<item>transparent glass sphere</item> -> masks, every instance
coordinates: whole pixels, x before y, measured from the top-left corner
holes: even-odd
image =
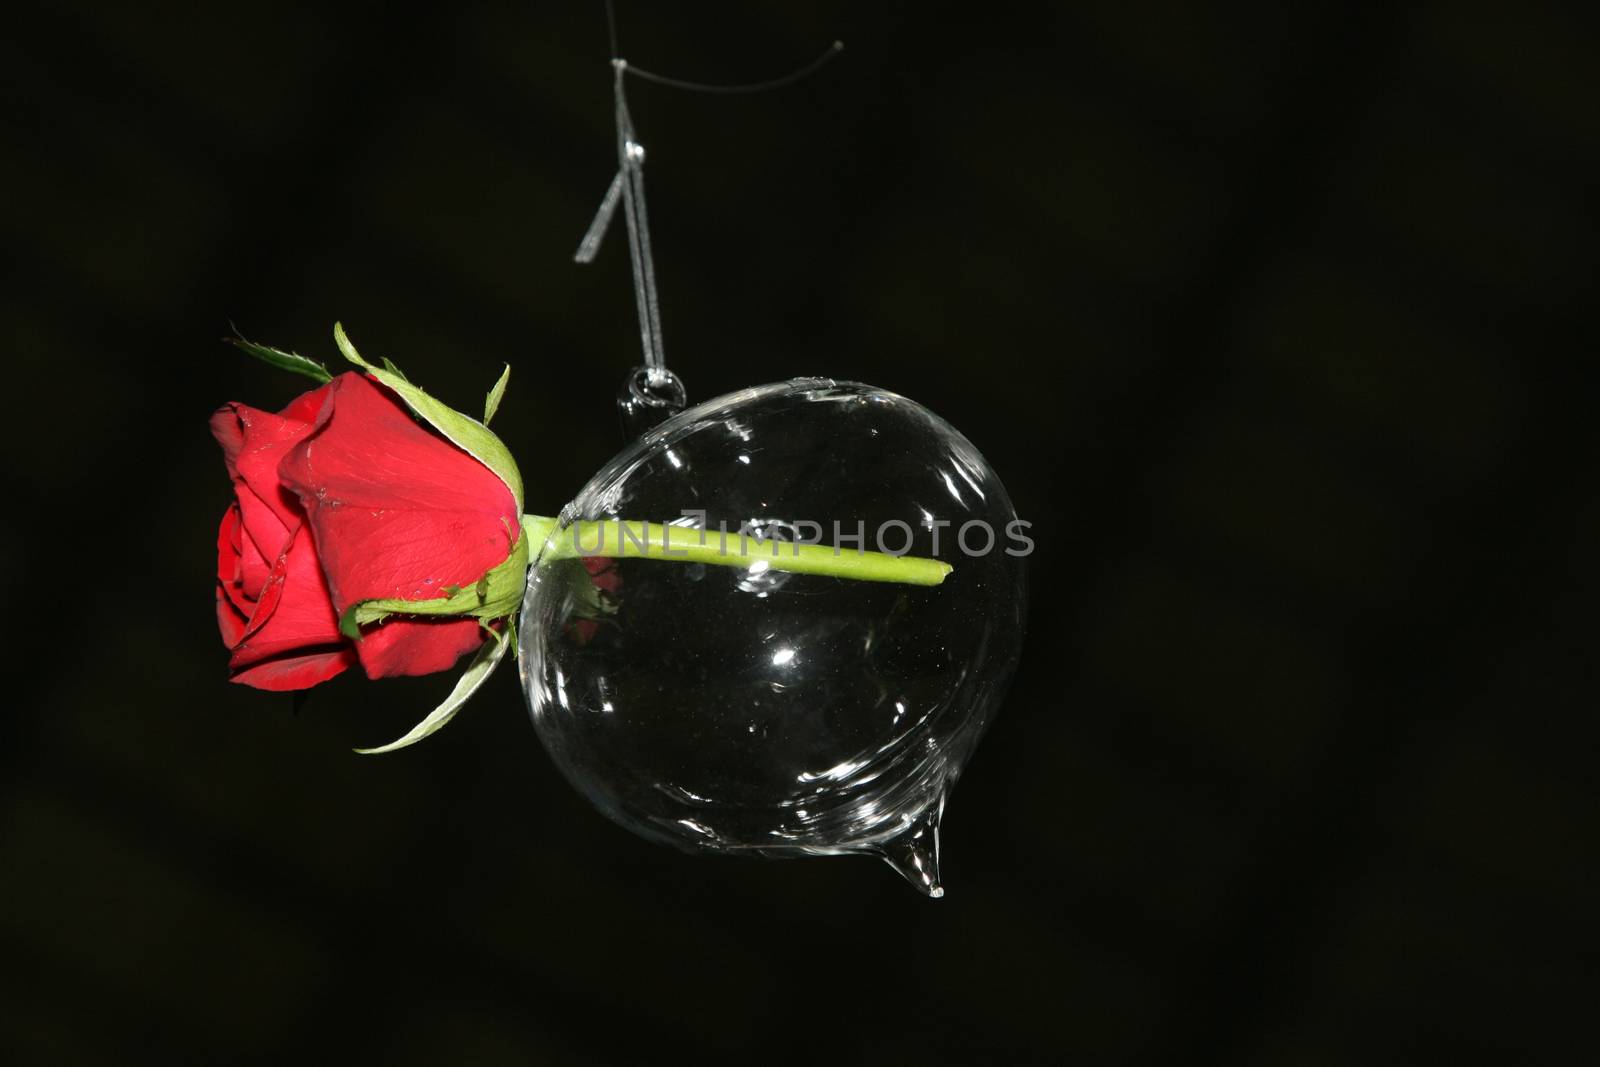
[[[785,856],[865,853],[884,857],[924,893],[939,896],[938,824],[946,796],[996,709],[1019,657],[1025,618],[1024,555],[1031,546],[1000,481],[974,446],[940,417],[904,397],[860,384],[804,379],[732,393],[686,410],[645,434],[610,461],[567,508],[531,567],[519,638],[524,688],[539,737],[562,772],[601,812],[640,836],[695,851]],[[798,542],[820,543],[847,558],[861,549],[937,559],[952,567],[939,585],[916,585],[783,570],[770,562]],[[618,520],[707,541],[730,565],[669,559],[634,540],[598,542],[594,520]]]

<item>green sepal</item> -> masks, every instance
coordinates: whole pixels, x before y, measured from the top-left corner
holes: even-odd
[[[504,370],[487,395],[485,405],[483,422],[485,426],[489,424],[496,413],[505,393],[511,370],[509,363],[504,365]]]
[[[485,622],[514,615],[520,607],[525,585],[530,550],[528,537],[524,534],[518,540],[507,559],[486,573],[473,585],[462,587],[445,587],[446,596],[425,600],[391,598],[360,601],[349,606],[340,616],[339,629],[347,638],[360,639],[362,627],[393,615],[422,616],[472,616]]]
[[[489,638],[476,654],[446,699],[406,734],[394,741],[378,747],[353,750],[359,754],[367,755],[391,752],[411,745],[431,735],[446,725],[492,674],[509,649],[516,645],[516,629],[514,619],[507,617],[503,633],[488,629]]]
[[[240,335],[222,339],[252,356],[278,368],[310,378],[320,383],[330,382],[333,376],[325,366],[300,355],[250,341]]]
[[[519,515],[523,507],[523,487],[519,470],[504,443],[484,424],[451,408],[410,383],[401,375],[383,367],[374,366],[361,357],[346,335],[341,325],[336,323],[334,329],[335,341],[347,360],[363,369],[372,377],[397,393],[416,415],[431,425],[447,439],[480,461],[501,479],[512,493]]]

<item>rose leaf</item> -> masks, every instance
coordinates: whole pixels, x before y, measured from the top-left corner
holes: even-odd
[[[503,372],[487,395],[483,422],[485,426],[489,424],[496,413],[501,402],[507,386],[511,370],[510,365],[505,363]]]
[[[249,341],[241,335],[222,340],[257,358],[276,367],[311,378],[320,383],[326,383],[332,380],[332,375],[324,365],[294,353]]]

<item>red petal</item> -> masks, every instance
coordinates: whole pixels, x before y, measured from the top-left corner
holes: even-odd
[[[621,576],[617,571],[615,558],[603,556],[581,556],[580,561],[590,576],[593,586],[605,592],[614,593],[621,588]]]
[[[217,611],[219,627],[224,642],[230,649],[240,640],[248,623],[250,606],[240,590],[238,578],[240,566],[239,519],[237,505],[232,505],[225,513],[218,532],[218,566]]]
[[[307,652],[271,659],[236,673],[230,678],[234,682],[265,690],[282,691],[305,689],[334,677],[357,662],[355,650],[348,646],[337,649]]]
[[[317,558],[310,531],[303,525],[296,533],[288,549],[277,561],[242,642],[236,648],[230,664],[236,670],[297,650],[348,643],[338,630],[338,622]]]
[[[312,424],[316,422],[321,409],[332,393],[328,384],[324,385],[304,393],[292,400],[278,415],[286,419]]]
[[[218,531],[217,550],[218,554],[217,575],[220,588],[239,612],[248,615],[252,608],[252,602],[243,592],[242,571],[242,547],[238,505],[234,503],[225,513]]]
[[[280,416],[236,403],[225,405],[211,417],[212,434],[223,449],[225,464],[236,485],[245,526],[265,555],[273,556],[301,518],[293,496],[279,485],[277,467],[286,452],[313,431],[315,417],[329,397],[330,385],[297,397]]]
[[[216,595],[216,607],[219,629],[225,645],[231,649],[243,636],[248,624],[248,617],[233,604],[225,593],[220,583]]]
[[[471,618],[423,619],[391,618],[367,629],[356,646],[361,663],[369,678],[427,674],[450,669],[461,656],[478,648],[486,637],[477,621]]]
[[[248,512],[240,505],[241,518],[238,569],[238,583],[240,595],[253,603],[263,598],[265,587],[272,574],[273,562],[291,540],[290,530],[283,529],[278,533],[276,543],[263,547],[250,532],[246,525]],[[276,524],[277,520],[268,514],[267,523]],[[253,496],[246,490],[242,490],[240,496]]]
[[[315,545],[295,497],[278,483],[277,466],[286,452],[310,434],[331,390],[326,386],[299,396],[278,416],[239,404],[228,404],[214,415],[210,424],[236,488],[236,502],[224,516],[218,535],[218,624],[225,641],[233,651],[230,662],[235,682],[271,690],[303,689],[330,678],[357,662],[353,645],[338,633],[336,617],[316,555]]]
[[[516,506],[508,488],[495,474],[470,455],[416,423],[392,393],[351,372],[330,383],[331,398],[320,411],[317,431],[289,451],[278,468],[283,484],[295,492],[311,526],[336,607],[342,610],[359,601],[384,598],[433,599],[447,586],[468,586],[507,557],[518,533]],[[397,666],[380,657],[382,674],[396,673]],[[408,666],[404,673],[423,673]]]

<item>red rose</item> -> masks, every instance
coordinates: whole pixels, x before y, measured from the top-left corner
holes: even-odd
[[[235,485],[236,499],[222,520],[218,541],[218,618],[234,681],[269,690],[302,689],[325,681],[359,661],[370,678],[431,673],[448,668],[484,641],[476,618],[393,618],[366,628],[358,642],[339,633],[338,617],[354,603],[378,599],[428,600],[444,595],[447,588],[468,587],[507,558],[519,534],[518,508],[507,485],[477,459],[417,424],[390,390],[353,371],[299,397],[276,415],[235,403],[219,409],[210,422]]]

